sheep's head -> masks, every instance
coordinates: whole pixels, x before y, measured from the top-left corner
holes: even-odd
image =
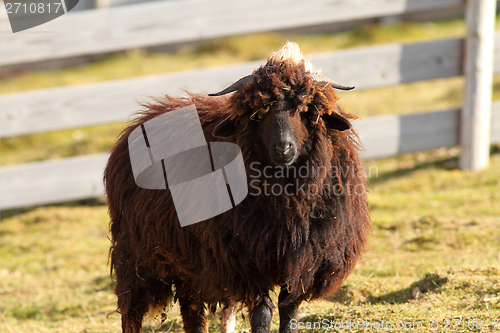
[[[349,90],[353,88],[341,85],[325,77],[318,71],[314,70],[309,62],[305,61],[297,45],[290,42],[270,57],[265,65],[255,70],[253,74],[246,76],[222,91],[211,95],[216,96],[234,92],[230,99],[229,107],[232,114],[215,128],[213,134],[219,137],[228,137],[236,134],[236,142],[243,137],[251,137],[257,143],[252,149],[260,151],[259,156],[267,155],[268,163],[284,167],[292,165],[302,156],[310,154],[308,150],[312,149],[315,134],[326,133],[331,130],[342,131],[350,129],[349,115],[345,114],[336,103],[338,97],[334,89]]]

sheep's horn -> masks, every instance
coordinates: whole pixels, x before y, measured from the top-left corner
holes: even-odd
[[[216,93],[209,94],[209,96],[220,96],[235,91],[244,85],[252,80],[254,74],[250,74],[241,78],[237,81],[228,87],[221,91]]]
[[[308,73],[304,75],[311,77],[312,80],[319,82],[324,82],[329,84],[334,88],[342,90],[351,90],[355,88],[354,86],[351,87],[340,84],[328,78],[322,74],[316,73]]]

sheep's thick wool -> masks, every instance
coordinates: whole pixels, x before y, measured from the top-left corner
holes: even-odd
[[[355,118],[339,108],[337,93],[330,85],[312,80],[306,73],[318,73],[303,58],[295,44],[289,42],[284,48],[271,56],[266,64],[255,70],[253,79],[229,96],[215,97],[190,93],[184,99],[165,96],[143,105],[144,109],[124,130],[112,150],[104,175],[109,208],[112,245],[110,253],[111,267],[117,279],[116,290],[119,310],[132,327],[131,332],[138,327],[149,308],[163,305],[170,299],[189,299],[194,309],[206,306],[210,309],[235,301],[251,308],[262,301],[276,286],[287,287],[288,296],[280,301],[280,306],[315,299],[338,289],[360,258],[366,244],[371,225],[365,187],[366,183],[362,161],[358,155],[360,145],[354,130],[340,131],[329,128],[323,118],[327,115],[339,115],[347,119]],[[194,103],[198,111],[207,142],[226,140],[238,144],[243,154],[249,183],[255,186],[245,200],[233,209],[211,219],[185,227],[180,226],[169,190],[149,190],[138,187],[134,181],[128,153],[127,138],[133,129],[154,117]],[[266,113],[284,103],[298,113],[307,125],[301,135],[301,154],[293,168],[307,167],[318,172],[280,177],[264,177],[261,169],[269,165],[272,176],[280,169],[270,164],[265,141],[267,129],[262,129]],[[234,123],[236,133],[226,138],[212,136],[214,127],[229,116]],[[288,193],[264,195],[264,180],[271,186],[288,186]],[[185,328],[191,324],[184,318]]]

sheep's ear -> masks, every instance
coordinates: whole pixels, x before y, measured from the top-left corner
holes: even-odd
[[[350,129],[352,126],[348,119],[335,112],[332,112],[332,114],[326,114],[322,116],[322,118],[324,122],[326,127],[333,129],[339,130],[340,131],[344,131]]]
[[[230,116],[229,116],[218,124],[214,129],[212,133],[213,137],[228,137],[234,134],[235,132],[236,127],[234,123],[234,119],[233,121]]]

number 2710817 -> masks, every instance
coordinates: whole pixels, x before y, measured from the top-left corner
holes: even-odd
[[[29,14],[54,14],[59,12],[60,10],[63,11],[62,4],[60,3],[36,3],[5,3],[7,14],[16,14],[20,13]]]

